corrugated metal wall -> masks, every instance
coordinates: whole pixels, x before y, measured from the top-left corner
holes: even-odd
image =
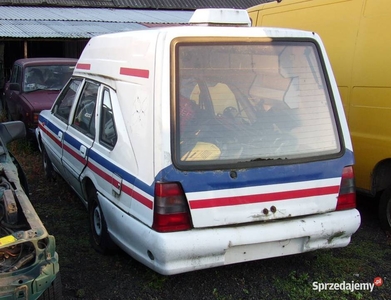
[[[245,9],[263,3],[270,2],[275,0],[100,0],[96,1],[90,0],[0,0],[0,49],[4,47],[4,52],[0,54],[0,79],[3,71],[7,79],[14,60],[24,57],[38,57],[49,56],[72,57],[78,58],[89,38],[96,35],[112,32],[116,32],[170,24],[187,23],[196,8],[228,8]]]
[[[78,0],[46,0],[42,1],[34,0],[0,0],[0,5],[27,5],[31,6],[35,5],[46,6],[82,7],[93,7],[116,8],[150,9],[166,9],[183,10],[188,9],[193,10],[197,8],[230,8],[245,9],[263,3],[270,2],[276,0],[102,0],[98,1]]]

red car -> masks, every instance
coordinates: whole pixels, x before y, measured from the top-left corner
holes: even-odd
[[[27,134],[34,137],[34,131],[37,126],[38,116],[41,111],[46,109],[50,109],[53,103],[60,91],[71,76],[78,59],[70,58],[28,58],[15,61],[13,66],[10,79],[5,85],[3,101],[3,106],[7,113],[8,120],[22,120],[26,127]]]

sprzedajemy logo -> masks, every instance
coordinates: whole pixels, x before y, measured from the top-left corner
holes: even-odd
[[[373,283],[360,283],[352,281],[350,282],[342,281],[344,282],[334,283],[324,283],[318,282],[316,281],[312,283],[313,290],[317,290],[319,292],[328,290],[329,291],[337,291],[339,290],[344,291],[348,291],[352,292],[357,291],[368,291],[372,292],[375,286],[379,287],[384,284],[383,283],[383,279],[380,277],[375,277]]]

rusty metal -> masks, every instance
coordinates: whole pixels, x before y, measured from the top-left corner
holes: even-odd
[[[3,194],[4,209],[5,219],[8,224],[16,224],[18,221],[18,210],[17,206],[12,190],[5,190]]]

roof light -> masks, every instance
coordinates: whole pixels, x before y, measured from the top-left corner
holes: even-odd
[[[193,24],[212,26],[221,25],[225,26],[229,25],[234,26],[251,26],[251,21],[248,14],[246,10],[232,9],[196,9],[188,23]]]

